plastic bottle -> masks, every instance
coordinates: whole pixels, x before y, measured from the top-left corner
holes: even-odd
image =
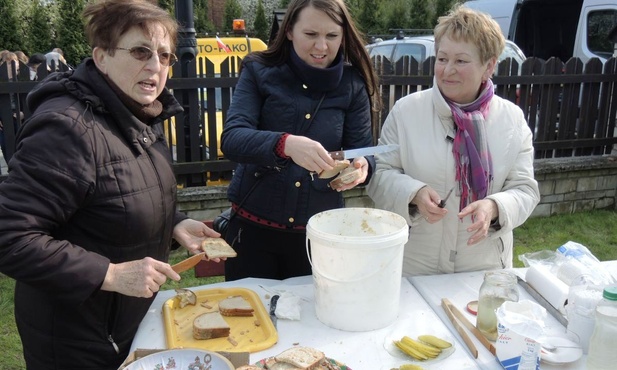
[[[587,370],[604,370],[615,369],[617,362],[617,286],[604,287],[603,298],[598,304],[596,308],[594,330],[590,340],[588,357],[587,358]]]
[[[514,274],[506,271],[488,271],[485,274],[483,283],[480,288],[479,293],[477,319],[476,326],[488,340],[495,341],[497,338],[497,322],[496,311],[505,300],[517,302],[519,298],[519,294],[517,286],[517,279]]]

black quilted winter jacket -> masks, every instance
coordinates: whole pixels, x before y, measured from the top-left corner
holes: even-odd
[[[159,98],[163,105],[163,113],[148,125],[139,121],[117,97],[91,60],[86,60],[76,70],[48,76],[28,96],[27,102],[33,114],[22,127],[18,137],[17,150],[11,161],[8,179],[0,184],[0,271],[17,280],[15,292],[15,317],[25,350],[24,355],[33,369],[117,369],[127,356],[133,338],[153,299],[135,298],[100,290],[109,264],[151,257],[163,261],[168,259],[173,227],[186,217],[176,211],[176,183],[162,129],[162,120],[178,113],[182,108],[168,91],[164,91]]]

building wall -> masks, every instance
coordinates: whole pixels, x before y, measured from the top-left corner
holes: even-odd
[[[541,194],[541,201],[534,211],[531,217],[544,217],[556,214],[564,214],[597,209],[615,209],[617,182],[617,156],[599,156],[595,157],[583,157],[536,160],[534,164],[535,170],[535,176],[538,181]],[[179,210],[198,220],[211,220],[230,206],[226,196],[227,186],[209,186],[192,188],[180,189],[178,194],[179,204]],[[373,202],[368,196],[364,188],[355,188],[344,193],[346,207],[374,207]]]

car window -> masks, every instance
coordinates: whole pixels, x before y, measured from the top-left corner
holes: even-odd
[[[587,43],[591,52],[603,58],[609,58],[613,55],[614,43],[606,37],[614,26],[617,25],[617,12],[613,10],[604,10],[602,11],[595,11],[589,13],[587,21]]]
[[[411,56],[417,60],[415,61],[422,62],[426,57],[426,48],[423,44],[407,43],[398,43],[395,51],[393,59],[395,63],[399,60],[404,56]]]
[[[385,57],[389,59],[391,58],[393,49],[394,49],[394,44],[389,44],[387,45],[377,45],[370,48],[369,52],[369,56],[371,57],[380,55]]]

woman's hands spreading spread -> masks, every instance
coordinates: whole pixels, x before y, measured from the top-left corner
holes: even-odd
[[[101,290],[117,292],[129,296],[148,298],[152,297],[154,293],[159,291],[160,287],[169,278],[175,281],[179,281],[181,277],[173,270],[169,264],[146,256],[145,258],[138,260],[116,264],[110,263],[109,267],[102,285]],[[202,251],[201,244],[205,237],[220,237],[220,234],[206,226],[204,223],[191,219],[185,219],[176,225],[173,232],[173,237],[177,241],[192,254],[196,254]],[[212,260],[220,263],[220,259],[216,258]]]

